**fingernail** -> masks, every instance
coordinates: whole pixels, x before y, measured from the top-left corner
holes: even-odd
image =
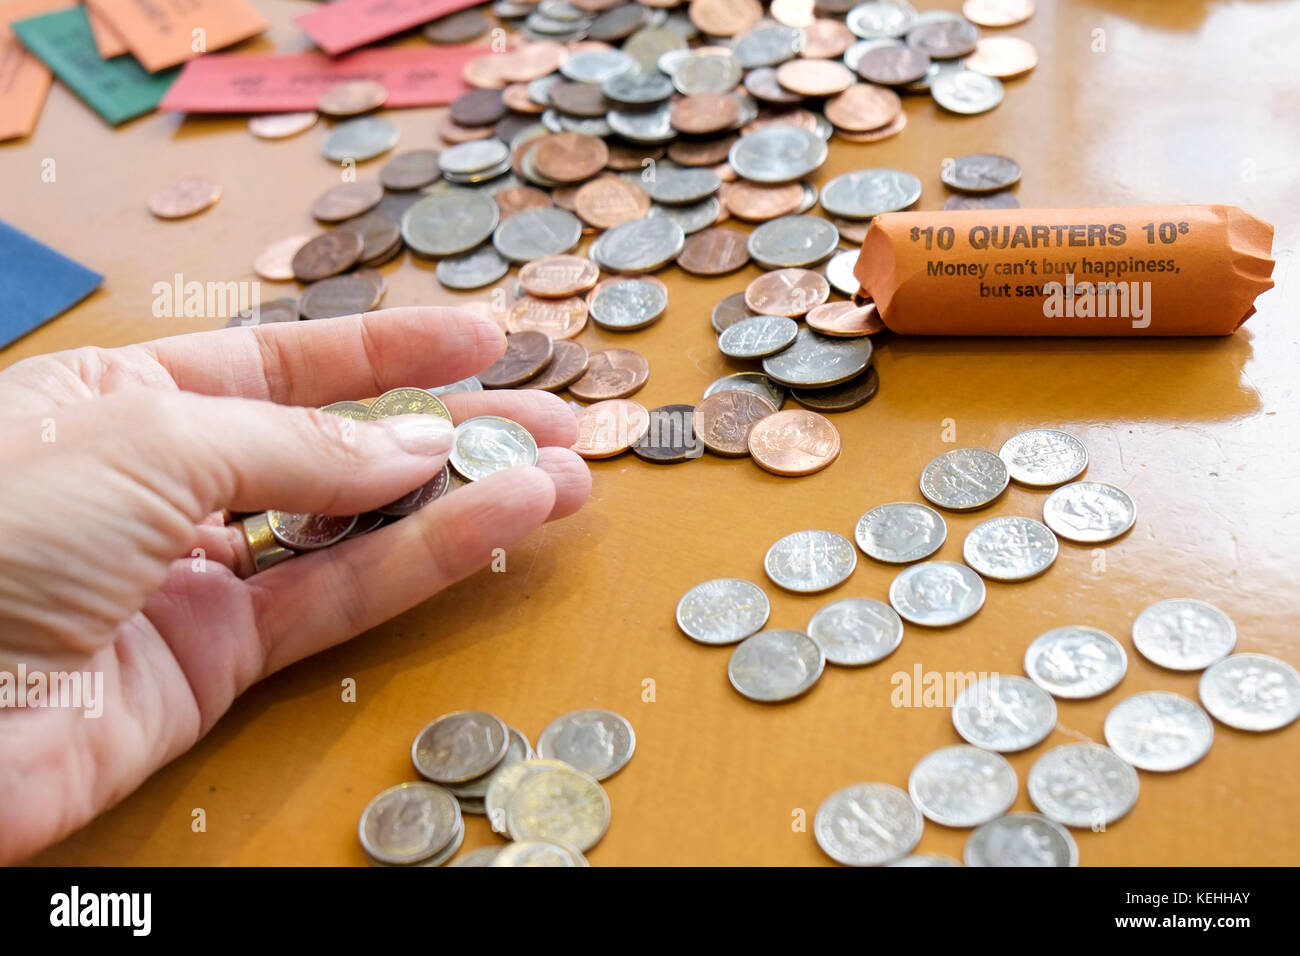
[[[379,420],[389,428],[402,449],[412,454],[435,455],[448,453],[452,444],[453,428],[452,424],[443,418],[432,415],[413,414],[393,417]]]

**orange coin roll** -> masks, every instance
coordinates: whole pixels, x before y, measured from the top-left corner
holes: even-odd
[[[886,213],[873,219],[854,270],[861,287],[875,301],[880,318],[890,330],[902,334],[1092,336],[1140,335],[1187,336],[1232,334],[1254,311],[1254,298],[1273,286],[1272,225],[1230,205],[984,210]]]

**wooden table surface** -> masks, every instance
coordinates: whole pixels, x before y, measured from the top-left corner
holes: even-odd
[[[382,627],[275,676],[249,691],[203,741],[89,826],[37,857],[37,863],[362,865],[357,816],[380,789],[415,777],[408,754],[414,734],[437,714],[467,707],[492,711],[534,738],[554,716],[581,707],[609,707],[631,720],[639,742],[631,765],[607,782],[614,822],[590,857],[592,864],[821,864],[829,861],[792,822],[845,784],[878,780],[905,787],[912,766],[931,750],[959,742],[946,708],[895,708],[890,702],[896,673],[992,671],[1020,674],[1023,651],[1037,634],[1068,622],[1099,626],[1129,649],[1129,673],[1118,689],[1092,702],[1060,702],[1058,726],[1044,744],[1010,758],[1023,784],[1014,809],[1032,810],[1023,783],[1034,760],[1052,745],[1101,738],[1106,712],[1129,694],[1161,688],[1195,698],[1198,675],[1160,671],[1131,648],[1133,617],[1155,600],[1186,595],[1216,603],[1237,622],[1238,648],[1300,662],[1295,575],[1300,546],[1294,487],[1300,471],[1296,254],[1300,215],[1300,114],[1293,108],[1297,3],[1042,1],[1035,19],[1009,31],[1036,44],[1042,62],[993,112],[968,119],[942,114],[927,96],[906,99],[907,129],[879,145],[833,143],[817,183],[855,167],[898,166],[923,179],[922,210],[942,206],[941,160],[975,151],[1007,152],[1025,167],[1018,195],[1026,207],[1228,202],[1276,223],[1277,286],[1237,335],[1207,340],[1049,340],[885,338],[878,342],[879,393],[866,407],[836,417],[844,453],[828,471],[798,480],[772,477],[747,460],[705,459],[660,467],[629,457],[594,463],[594,495],[585,509],[509,552],[506,573],[484,572]],[[990,584],[987,605],[971,622],[934,634],[909,625],[899,651],[868,669],[830,668],[809,695],[774,708],[743,700],[726,682],[727,649],[700,647],[677,632],[672,612],[681,593],[705,578],[738,575],[764,584],[773,602],[771,626],[799,627],[830,598],[885,595],[894,570],[864,558],[847,584],[827,596],[786,595],[765,581],[761,557],[775,538],[805,527],[851,532],[860,514],[880,502],[915,498],[922,465],[944,449],[944,421],[954,422],[958,444],[991,448],[1028,426],[1060,426],[1082,438],[1092,456],[1087,475],[1126,487],[1140,508],[1137,528],[1101,553],[1063,542],[1056,566],[1028,584]],[[111,346],[222,325],[218,319],[153,319],[154,282],[253,280],[251,257],[274,238],[314,228],[307,209],[339,174],[317,151],[326,125],[282,143],[253,139],[243,120],[153,115],[112,131],[57,83],[34,137],[0,147],[0,216],[107,276],[100,292],[4,352],[0,362],[84,344]],[[1082,864],[1293,864],[1299,861],[1300,723],[1273,734],[1249,735],[1216,724],[1213,750],[1189,771],[1143,774],[1136,810],[1103,833],[1076,832]],[[590,347],[627,344],[648,356],[653,373],[636,399],[646,405],[693,401],[727,368],[708,325],[709,308],[759,274],[752,268],[708,282],[664,269],[672,304],[662,322],[624,337],[589,327],[578,340]],[[146,212],[145,197],[163,183],[189,173],[223,182],[221,203],[192,221],[160,222]],[[405,255],[387,266],[387,305],[454,303],[484,296],[441,291],[431,265]],[[964,533],[991,514],[1040,515],[1044,493],[1014,486],[989,511],[947,517],[950,535],[938,558],[958,561]],[[273,29],[246,49],[296,51],[306,47],[291,18],[312,3],[266,0]],[[435,109],[389,111],[404,133],[398,149],[435,146]],[[967,833],[928,823],[918,851],[961,856]],[[465,849],[494,842],[483,818],[468,818]],[[343,679],[357,680],[357,702],[341,701]],[[191,832],[193,809],[206,810],[207,832]],[[56,182],[40,180],[45,158],[56,160]],[[264,299],[296,290],[263,283]]]

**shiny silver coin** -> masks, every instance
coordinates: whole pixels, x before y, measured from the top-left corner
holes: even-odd
[[[697,642],[710,645],[722,645],[736,643],[759,631],[767,622],[770,612],[770,603],[764,591],[750,582],[740,579],[722,578],[703,582],[690,589],[679,601],[676,611],[677,624],[684,634]]]
[[[931,80],[930,92],[935,101],[943,108],[952,112],[968,115],[982,113],[994,108],[1002,102],[1004,91],[1002,81],[964,68],[957,70],[941,72]]]
[[[486,187],[489,182],[502,178],[511,171],[511,160],[507,159],[495,165],[479,171],[468,173],[457,173],[443,170],[443,178],[448,183],[461,185]],[[429,191],[427,186],[425,192]]]
[[[938,455],[924,467],[920,481],[920,490],[926,499],[939,507],[954,511],[969,511],[988,506],[1004,492],[1009,482],[1009,475],[1005,464],[997,455],[979,448],[959,448]]]
[[[509,741],[505,757],[488,773],[465,783],[448,785],[448,789],[456,796],[461,805],[462,811],[483,815],[486,811],[483,802],[494,778],[507,767],[534,757],[534,752],[530,742],[522,732],[512,727],[508,727]]]
[[[952,717],[955,729],[968,743],[996,752],[1015,752],[1032,747],[1047,737],[1055,727],[1057,716],[1056,704],[1052,696],[1025,677],[995,673],[964,687],[955,700],[952,709]]]
[[[691,235],[715,224],[721,209],[721,204],[717,196],[709,196],[698,202],[682,205],[652,205],[647,215],[651,217],[661,217],[669,219],[678,224],[686,235]]]
[[[722,181],[710,167],[679,167],[659,162],[650,178],[641,177],[640,181],[647,194],[657,203],[681,205],[698,202],[718,191]]]
[[[738,61],[731,54],[709,53],[687,53],[668,71],[678,92],[685,96],[709,93],[729,93],[741,82],[743,70]]]
[[[927,561],[908,568],[898,574],[891,583],[889,594],[890,603],[904,620],[926,627],[948,627],[962,622],[973,616],[983,605],[986,595],[985,585],[979,575],[966,566],[952,562]]]
[[[599,782],[586,773],[565,766],[561,768],[548,768],[524,777],[515,788],[506,810],[506,827],[513,841],[537,840],[561,844],[584,853],[598,843],[608,828],[611,815],[609,799]]]
[[[1046,526],[1032,519],[1016,516],[1004,516],[982,522],[969,532],[963,544],[963,558],[968,565],[988,579],[1007,582],[1027,580],[1045,572],[1056,560],[1059,550],[1059,545],[1055,536]]]
[[[732,54],[745,70],[777,65],[795,57],[802,48],[804,37],[803,31],[783,24],[755,27],[736,38],[731,47]]]
[[[465,479],[472,482],[509,468],[535,465],[538,460],[538,447],[530,432],[517,422],[499,416],[477,416],[460,422],[455,429],[449,460],[453,468]]]
[[[834,532],[822,530],[803,530],[784,536],[770,547],[764,558],[764,568],[770,579],[784,589],[800,593],[815,593],[832,589],[847,580],[856,566],[856,552],[849,540]]]
[[[821,205],[831,215],[850,220],[865,220],[883,213],[906,209],[918,201],[922,191],[921,181],[911,174],[900,170],[885,168],[857,170],[839,175],[825,184],[821,191]]]
[[[671,98],[674,88],[671,79],[659,72],[630,71],[614,75],[601,83],[601,91],[606,98],[614,102],[629,106],[644,106],[664,102]]]
[[[1065,432],[1055,429],[1032,429],[1013,436],[1004,443],[998,453],[1006,465],[1010,478],[1018,483],[1032,487],[1051,487],[1075,480],[1086,468],[1088,463],[1087,450],[1081,441]]]
[[[493,138],[488,138],[461,143],[451,146],[439,153],[439,165],[443,173],[466,175],[480,172],[509,161],[510,153],[508,146],[500,140]]]
[[[886,865],[890,867],[954,867],[961,866],[961,863],[949,857],[932,854],[911,854],[899,860]]]
[[[664,314],[668,305],[667,288],[659,281],[630,278],[619,281],[611,281],[599,287],[590,302],[589,313],[592,320],[602,327],[612,330],[623,331],[642,328],[654,322]]]
[[[605,115],[613,131],[624,138],[636,143],[650,145],[672,142],[678,135],[670,120],[670,104],[665,102],[650,110],[611,110]]]
[[[1285,661],[1266,655],[1251,653],[1230,655],[1207,668],[1199,681],[1199,696],[1202,704],[1214,718],[1228,726],[1244,731],[1261,732],[1276,730],[1288,725],[1300,717],[1300,673]]]
[[[476,711],[460,711],[444,715],[423,728],[412,744],[412,761],[417,771],[427,779],[437,783],[448,784],[464,783],[482,776],[490,771],[504,759],[509,745],[509,729],[501,720],[490,714]]]
[[[776,125],[763,128],[742,136],[732,146],[729,152],[729,163],[740,177],[757,183],[781,183],[799,180],[812,173],[824,163],[828,154],[827,142],[816,134],[800,127]]]
[[[1139,769],[1160,772],[1170,772],[1183,769],[1197,762],[1208,753],[1213,741],[1213,723],[1203,709],[1188,698],[1173,693],[1157,691],[1138,694],[1118,703],[1105,718],[1104,731],[1106,741],[1120,758]]]
[[[728,677],[735,690],[748,699],[765,703],[774,703],[792,699],[808,691],[821,676],[825,665],[825,657],[819,645],[800,631],[776,629],[757,632],[738,644],[728,662]]]
[[[801,185],[804,194],[799,206],[794,213],[796,215],[801,215],[806,213],[813,209],[817,204],[819,197],[819,191],[816,186],[808,182],[802,182]]]
[[[464,192],[429,196],[414,203],[402,217],[401,228],[403,242],[417,254],[432,257],[443,257],[464,253],[478,246],[490,237],[497,226],[499,215],[497,204],[488,196]]]
[[[500,772],[494,774],[484,801],[486,814],[489,824],[494,832],[504,835],[508,835],[506,812],[508,805],[520,782],[530,775],[553,769],[572,769],[561,761],[531,758],[501,768]]]
[[[623,223],[603,233],[591,246],[589,254],[593,261],[609,272],[629,274],[648,272],[660,268],[676,258],[685,243],[685,235],[680,226],[667,218],[644,218]]]
[[[1119,537],[1132,528],[1136,518],[1136,506],[1127,493],[1112,484],[1096,481],[1079,481],[1061,486],[1044,501],[1044,522],[1060,537],[1080,543],[1103,543]]]
[[[1132,632],[1134,646],[1146,658],[1159,666],[1178,671],[1199,671],[1229,655],[1235,646],[1237,638],[1235,624],[1229,616],[1211,604],[1193,599],[1171,599],[1158,602],[1143,610],[1134,621]]]
[[[854,34],[865,39],[886,39],[904,36],[917,22],[917,11],[908,3],[897,0],[873,0],[853,7],[846,16],[845,21],[847,25]]]
[[[406,782],[387,789],[374,798],[366,807],[361,816],[358,829],[362,847],[371,859],[383,865],[411,865],[433,858],[454,839],[457,829],[462,826],[459,807],[453,795],[441,787],[426,782]]]
[[[639,70],[639,66],[635,59],[619,50],[610,49],[606,50],[586,50],[576,53],[572,53],[560,64],[559,71],[568,79],[577,82],[600,84],[614,76]]]
[[[888,656],[900,645],[903,634],[903,624],[897,613],[888,604],[868,598],[847,598],[827,604],[812,615],[807,628],[808,635],[821,646],[828,662],[841,666],[861,666],[874,663]]]
[[[855,540],[862,551],[870,557],[883,562],[901,564],[922,560],[937,552],[945,542],[947,530],[943,517],[932,508],[915,502],[894,502],[877,506],[866,513],[859,519],[855,529]]]
[[[1136,803],[1139,793],[1139,781],[1136,771],[1109,748],[1088,741],[1063,745],[1049,750],[1034,762],[1027,779],[1027,790],[1032,803],[1048,818],[1067,826],[1098,831],[1126,815]]]
[[[869,338],[831,338],[801,327],[793,343],[787,349],[763,360],[763,371],[768,377],[781,384],[797,388],[822,388],[848,381],[864,371],[870,363],[873,347]]]
[[[470,376],[467,378],[451,383],[427,389],[432,395],[439,396],[445,394],[483,391],[483,387],[477,376]]]
[[[860,249],[849,249],[835,254],[827,263],[824,269],[824,273],[828,281],[836,291],[850,298],[859,291],[859,283],[854,273],[855,267],[860,253]]]
[[[908,795],[896,787],[881,783],[860,783],[848,786],[830,795],[820,806],[814,819],[814,837],[824,853],[839,863],[852,866],[877,866],[890,863],[905,857],[920,842],[925,820]]]
[[[950,188],[961,192],[976,193],[991,193],[1006,189],[1020,180],[1022,171],[1019,163],[1005,156],[981,153],[962,156],[944,164],[941,171],[941,180]]]
[[[577,868],[590,866],[584,856],[572,848],[555,843],[537,840],[515,842],[498,848],[493,848],[493,857],[490,862],[481,865],[496,867],[532,867]]]
[[[501,256],[491,244],[486,243],[461,255],[451,256],[439,260],[435,273],[440,285],[450,289],[465,290],[479,288],[495,282],[509,271],[510,261]]]
[[[623,768],[631,759],[635,750],[636,738],[631,724],[621,715],[602,709],[584,709],[565,714],[551,722],[539,735],[537,751],[540,758],[559,760],[599,781],[608,778]]]
[[[824,261],[836,251],[839,241],[839,231],[825,219],[804,215],[788,215],[762,223],[750,233],[747,243],[749,254],[757,263],[767,269],[794,267],[808,267]]]
[[[599,138],[605,138],[613,135],[613,130],[606,117],[579,117],[561,113],[556,114],[557,124],[561,132],[574,132]],[[544,113],[543,120],[547,119]]]
[[[743,359],[757,359],[779,352],[793,343],[799,331],[799,326],[794,320],[783,316],[759,315],[741,321],[729,327],[719,336],[718,343],[719,350],[730,358]]]
[[[783,405],[787,396],[787,391],[763,374],[755,372],[740,372],[725,376],[716,380],[708,386],[703,395],[704,399],[723,390],[734,389],[752,392],[770,401],[778,411]]]
[[[1035,813],[1012,813],[989,822],[976,829],[967,841],[964,853],[964,863],[971,867],[1078,867],[1079,858],[1077,845],[1068,831],[1059,824]]]
[[[946,827],[975,827],[1001,816],[1012,806],[1018,793],[1018,778],[1010,763],[1000,755],[973,746],[955,745],[932,752],[918,762],[909,777],[908,790],[913,801],[926,818]]]
[[[502,221],[493,234],[493,245],[502,256],[516,262],[524,262],[568,252],[578,244],[582,231],[582,223],[574,214],[557,207],[542,207],[523,210]]]
[[[1024,671],[1038,685],[1060,699],[1084,699],[1098,696],[1111,690],[1121,682],[1127,671],[1127,655],[1122,645],[1106,632],[1091,627],[1072,625],[1049,630],[1034,640],[1025,652]]]
[[[326,159],[336,162],[354,161],[362,162],[383,154],[395,146],[400,138],[400,129],[390,121],[376,117],[363,117],[338,124],[327,134],[322,142],[321,150]]]

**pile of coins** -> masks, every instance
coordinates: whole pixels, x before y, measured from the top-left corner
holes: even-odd
[[[475,850],[452,862],[451,866],[588,866],[583,854],[601,840],[610,822],[610,801],[599,781],[614,775],[630,761],[635,748],[635,735],[627,719],[607,710],[586,709],[562,715],[541,731],[535,752],[527,737],[494,715],[478,711],[461,711],[443,715],[421,730],[411,747],[412,762],[424,781],[400,783],[376,796],[363,811],[358,827],[361,844],[372,865],[440,866],[454,857],[465,836],[462,813],[486,815],[493,831],[512,842]]]

